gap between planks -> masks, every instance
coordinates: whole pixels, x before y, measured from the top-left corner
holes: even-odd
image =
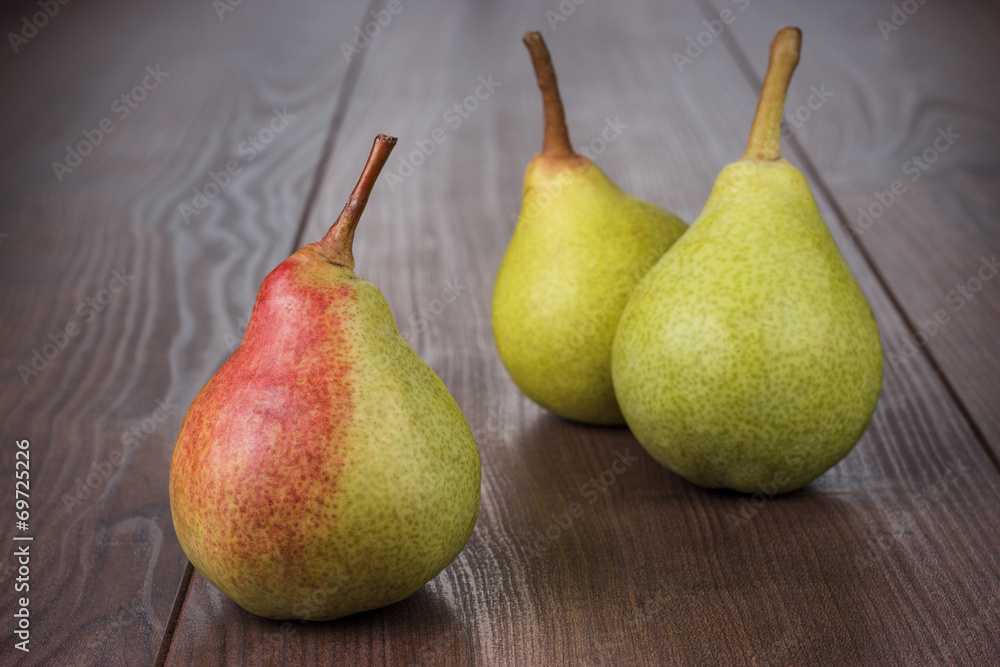
[[[344,119],[367,51],[362,51],[350,61],[340,89],[318,162],[313,172],[313,177],[293,240],[289,255],[300,247],[307,223],[317,198]],[[171,651],[176,629],[189,593],[195,569],[188,560],[174,600],[169,618],[160,642],[153,667],[164,667]],[[367,16],[369,10],[374,9],[378,0],[369,0],[365,4],[363,16]]]
[[[161,667],[166,664],[172,645],[172,640],[190,589],[190,584],[194,571],[193,565],[188,561],[173,604],[169,618],[164,631],[154,663],[154,667]]]
[[[358,79],[366,51],[362,51],[349,64],[332,116],[319,161],[314,169],[313,176],[289,255],[301,246],[308,221],[317,199]],[[920,351],[925,355],[932,369],[995,470],[1000,475],[1000,460],[988,445],[984,434],[929,348],[924,348]],[[158,667],[166,664],[183,609],[186,603],[194,573],[194,567],[188,562],[177,592],[168,622],[161,640],[154,665]],[[784,139],[802,161],[803,170],[830,205],[840,225],[845,231],[851,232],[842,207],[823,177],[818,172],[808,153],[794,135]],[[847,236],[858,251],[899,316],[909,330],[916,330],[915,325],[867,248],[848,233]],[[747,82],[757,94],[763,84],[746,55],[730,33],[726,32],[720,38]],[[719,15],[711,0],[696,0],[708,20]],[[379,0],[369,0],[365,7],[365,15]]]
[[[795,136],[783,137],[802,162],[802,169],[829,203],[840,225],[859,253],[908,330],[916,331],[917,327],[867,248],[854,238],[842,207],[825,180],[817,170],[808,153]],[[939,380],[973,435],[977,443],[997,473],[1000,474],[1000,459],[989,445],[986,436],[965,404],[929,346],[925,346],[917,352],[924,354],[934,374]],[[731,31],[726,31],[721,35],[720,40],[734,59],[739,69],[756,94],[761,90],[763,84],[743,50],[732,36]],[[719,13],[712,0],[696,0],[707,20],[716,19]]]
[[[314,207],[327,171],[329,162],[332,154],[335,149],[337,137],[346,115],[350,100],[353,96],[353,91],[360,74],[361,65],[368,50],[362,50],[349,64],[334,110],[318,163],[314,174],[289,255],[293,253],[302,246],[304,233],[311,213]],[[378,0],[369,0],[365,9],[375,11]]]

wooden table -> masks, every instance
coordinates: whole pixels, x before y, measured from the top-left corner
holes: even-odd
[[[36,2],[7,3],[0,27],[21,36],[0,48],[0,252],[4,499],[13,504],[16,440],[30,441],[30,529],[3,521],[2,663],[28,665],[541,664],[902,664],[1000,664],[1000,353],[1000,282],[987,267],[1000,251],[1000,14],[995,3],[682,0],[671,2],[407,2],[348,58],[344,48],[386,2],[197,2],[72,2],[47,19]],[[828,226],[877,313],[887,357],[882,397],[867,433],[847,459],[801,492],[771,499],[698,489],[657,465],[626,430],[587,427],[548,416],[517,391],[496,356],[489,320],[491,286],[519,207],[523,168],[541,144],[541,106],[521,33],[539,28],[554,52],[575,145],[590,145],[598,164],[627,190],[694,220],[720,168],[741,155],[773,34],[784,23],[804,28],[804,53],[790,91],[785,154],[806,173]],[[458,559],[413,597],[394,606],[329,623],[278,623],[248,615],[191,570],[173,532],[167,494],[169,459],[181,419],[193,396],[238,343],[260,280],[296,247],[318,238],[339,211],[378,132],[401,137],[357,234],[357,271],[382,289],[407,339],[450,388],[476,434],[483,461],[482,507],[475,534]],[[18,610],[16,536],[30,536],[30,654],[15,650],[12,617]],[[438,127],[447,139],[429,156],[413,152]],[[485,82],[492,82],[462,117],[450,112]],[[623,127],[611,142],[598,140],[609,119]],[[560,517],[575,502],[583,509],[568,525]],[[411,153],[419,167],[399,170]]]

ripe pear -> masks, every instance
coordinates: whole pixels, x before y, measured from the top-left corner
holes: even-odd
[[[470,428],[444,384],[400,336],[388,305],[377,287],[355,275],[351,242],[371,189],[397,139],[379,134],[360,180],[340,216],[323,239],[300,249],[271,272],[262,283],[242,343],[197,395],[183,422],[173,454],[169,490],[174,527],[186,555],[205,578],[249,612],[273,619],[328,620],[394,603],[410,596],[451,562],[467,543],[477,518],[480,496],[480,459]]]
[[[625,309],[613,345],[613,375],[616,394],[630,428],[649,453],[663,465],[699,486],[773,495],[803,487],[843,458],[860,439],[877,404],[882,379],[882,351],[877,325],[869,305],[825,226],[804,175],[780,155],[780,124],[788,84],[799,57],[801,34],[797,28],[782,28],[772,43],[768,70],[744,157],[721,170],[701,215],[640,283]]]
[[[550,55],[539,33],[531,31],[524,36],[542,93],[545,125],[542,151],[532,159],[525,172],[521,214],[498,272],[493,292],[492,325],[499,355],[515,383],[531,399],[556,415],[583,422],[612,425],[625,423],[614,394],[611,375],[611,348],[618,320],[635,285],[686,229],[686,225],[672,214],[623,192],[590,160],[573,152]]]

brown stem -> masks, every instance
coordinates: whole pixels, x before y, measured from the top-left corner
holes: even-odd
[[[379,134],[376,138],[364,169],[347,203],[338,218],[323,238],[312,246],[331,263],[351,269],[355,266],[352,250],[354,234],[375,183],[397,140],[395,137]]]
[[[542,154],[553,159],[570,158],[576,155],[572,149],[564,110],[558,88],[556,76],[549,52],[540,33],[536,31],[525,33],[523,40],[530,54],[543,101],[544,121],[544,130]]]
[[[793,73],[798,63],[801,46],[801,30],[796,27],[784,27],[778,31],[771,45],[768,67],[750,133],[744,159],[764,160],[776,160],[780,158],[781,124],[787,91]]]

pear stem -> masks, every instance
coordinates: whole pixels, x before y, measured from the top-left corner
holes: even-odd
[[[375,139],[372,149],[362,173],[347,203],[337,219],[323,238],[318,242],[311,245],[331,263],[353,270],[355,264],[352,250],[355,231],[375,183],[394,146],[397,142],[397,138],[380,133]]]
[[[744,158],[761,161],[768,160],[772,161],[781,158],[781,123],[787,92],[792,75],[799,61],[801,45],[801,30],[796,27],[783,27],[777,33],[770,47],[769,63],[752,125]]]
[[[542,155],[552,159],[574,158],[576,154],[572,149],[563,106],[558,88],[556,75],[548,49],[540,33],[535,31],[525,33],[523,41],[529,51],[540,91],[542,95],[544,116],[544,129]]]

